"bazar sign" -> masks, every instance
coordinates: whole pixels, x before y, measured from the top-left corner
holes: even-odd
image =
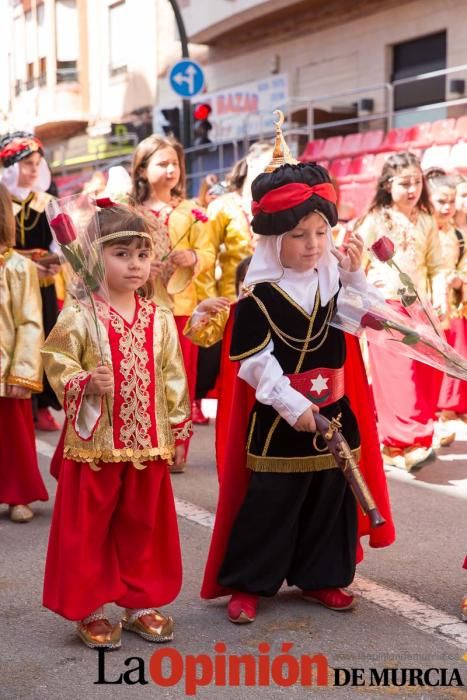
[[[217,139],[242,137],[246,135],[256,135],[264,131],[271,131],[272,113],[275,109],[283,107],[288,98],[288,80],[286,74],[276,74],[263,79],[246,83],[203,95],[203,102],[208,102],[213,109],[209,119],[213,126],[213,136]]]

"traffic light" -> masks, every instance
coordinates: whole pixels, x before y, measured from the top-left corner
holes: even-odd
[[[174,136],[178,141],[180,138],[180,108],[170,108],[168,109],[161,109],[160,112],[166,123],[161,125],[165,135],[170,136]]]
[[[211,105],[208,103],[201,103],[194,106],[193,111],[193,146],[212,143],[211,139],[209,137],[209,133],[212,128],[212,125],[208,119],[212,111]]]

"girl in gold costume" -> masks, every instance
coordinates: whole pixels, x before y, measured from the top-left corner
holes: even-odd
[[[4,185],[0,185],[0,502],[10,505],[10,520],[17,522],[27,522],[33,518],[33,512],[27,504],[36,500],[46,501],[48,496],[38,468],[31,403],[31,393],[42,391],[42,366],[40,358],[40,349],[43,342],[42,309],[38,277],[34,263],[13,250],[15,239],[15,223],[10,195]]]
[[[214,256],[211,250],[208,226],[200,220],[190,201],[185,198],[185,166],[183,148],[175,139],[152,135],[141,142],[136,148],[133,159],[132,172],[133,184],[132,197],[136,204],[150,210],[158,220],[159,230],[156,241],[155,257],[157,262],[152,270],[162,279],[173,299],[173,311],[179,335],[188,382],[190,399],[194,401],[198,348],[183,335],[183,328],[197,304],[197,296],[194,280],[199,273],[214,266]],[[172,472],[182,472],[185,468],[185,462],[171,468]],[[188,439],[185,446],[187,454],[189,443]]]
[[[86,318],[90,308],[74,302],[64,308],[42,351],[48,379],[65,407],[67,430],[49,542],[44,585],[44,605],[67,619],[76,621],[79,638],[90,648],[118,648],[121,644],[121,626],[151,642],[163,642],[173,638],[173,620],[156,609],[173,601],[180,591],[182,572],[177,520],[167,464],[180,464],[184,458],[184,441],[191,432],[186,380],[175,323],[170,309],[155,305],[146,286],[150,273],[153,241],[143,218],[126,207],[109,202],[96,213],[99,235],[95,243],[101,248],[110,306],[98,307],[102,357],[91,337]],[[104,604],[112,602],[126,609],[121,622],[113,626],[105,615]],[[58,223],[51,222],[58,239]]]

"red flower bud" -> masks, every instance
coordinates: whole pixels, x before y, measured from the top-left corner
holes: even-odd
[[[191,212],[195,219],[195,221],[200,221],[203,223],[207,223],[209,219],[207,215],[202,211],[198,209],[192,209]]]
[[[107,197],[103,197],[105,198],[99,198],[95,200],[96,205],[100,208],[106,208],[118,206],[118,203],[114,202],[114,201]]]
[[[395,249],[394,245],[390,238],[382,235],[371,247],[371,249],[377,258],[382,262],[387,262],[392,259],[394,255]]]
[[[57,241],[61,246],[66,246],[73,242],[77,237],[77,233],[72,220],[68,214],[60,213],[50,223],[55,235]]]
[[[361,328],[370,328],[378,331],[384,329],[384,324],[382,320],[370,313],[365,313],[362,317],[360,321]]]

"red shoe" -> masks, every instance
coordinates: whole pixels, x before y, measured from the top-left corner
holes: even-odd
[[[255,620],[258,601],[258,595],[238,592],[232,595],[227,607],[228,617],[231,622],[238,624],[244,624],[253,622]]]
[[[356,601],[354,596],[345,592],[342,588],[325,588],[323,589],[308,591],[303,591],[302,594],[305,600],[321,604],[330,609],[338,611],[343,611],[348,610],[354,607]]]
[[[196,400],[192,402],[191,410],[191,414],[192,422],[199,425],[205,425],[209,423],[209,418],[204,415],[201,408],[201,400]]]
[[[42,408],[38,410],[37,414],[36,429],[43,431],[57,431],[62,430],[60,426],[53,417],[48,408]]]

